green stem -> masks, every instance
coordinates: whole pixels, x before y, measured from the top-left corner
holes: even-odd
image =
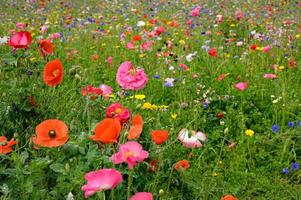
[[[127,199],[130,199],[131,191],[132,184],[133,180],[133,170],[131,170],[128,178],[128,182],[127,193]]]

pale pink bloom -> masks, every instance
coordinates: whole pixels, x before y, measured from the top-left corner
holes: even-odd
[[[147,42],[143,42],[141,45],[141,49],[146,50],[150,50],[153,44],[153,42],[149,41]]]
[[[43,25],[41,28],[41,33],[44,34],[47,32],[48,28],[48,26],[47,25]]]
[[[113,58],[111,56],[107,58],[106,61],[108,64],[112,64]]]
[[[50,38],[52,39],[56,39],[60,38],[60,33],[54,33],[52,34],[51,34]]]
[[[179,132],[178,137],[178,139],[182,142],[183,146],[187,147],[188,148],[197,148],[202,147],[207,138],[205,133],[199,131],[199,132],[194,131],[190,131],[191,134],[189,136],[189,131],[185,128],[184,128]]]
[[[130,199],[131,200],[153,200],[153,197],[151,193],[147,192],[137,192],[139,193],[135,193]]]
[[[126,48],[129,49],[133,49],[134,47],[134,43],[131,41],[127,43]]]
[[[93,171],[86,173],[84,178],[87,182],[88,183],[81,188],[84,192],[85,198],[87,198],[93,195],[94,193],[99,192],[106,190],[113,189],[119,184],[121,183],[123,179],[121,173],[118,171],[114,169],[100,169],[102,170]]]
[[[117,84],[118,83],[123,89],[128,90],[138,90],[143,89],[146,85],[148,81],[148,78],[146,74],[145,73],[143,68],[139,69],[135,69],[131,63],[132,62],[126,61],[119,66],[116,77]]]
[[[222,23],[224,20],[224,16],[219,14],[219,15],[216,16],[217,21],[218,23]]]
[[[192,10],[190,14],[192,15],[190,16],[196,17],[200,15],[201,8],[202,7],[198,6],[196,7]]]
[[[147,33],[147,36],[150,38],[154,37],[156,34],[156,32],[155,31],[151,31]]]
[[[98,87],[103,91],[102,95],[106,98],[110,97],[112,93],[112,88],[110,86],[103,84],[102,84]]]
[[[142,162],[144,159],[148,158],[149,154],[147,151],[143,150],[142,146],[137,142],[133,141],[129,141],[124,144],[120,144],[119,147],[119,151],[111,156],[110,159],[114,164],[120,164],[126,162],[128,165],[129,169],[133,169],[135,165],[139,164],[138,163],[138,162]]]
[[[264,78],[267,79],[272,79],[277,78],[277,75],[275,74],[264,74]]]
[[[236,89],[242,91],[246,90],[248,86],[248,82],[240,82],[236,84],[235,87]]]
[[[236,19],[238,20],[242,20],[244,18],[244,14],[241,10],[237,10],[235,13]]]
[[[25,29],[26,25],[25,23],[19,22],[17,24],[16,22],[16,27],[17,29],[21,29],[21,30]]]
[[[106,108],[106,117],[109,118],[115,118],[121,122],[119,123],[127,123],[130,118],[130,113],[128,109],[124,107],[119,103],[114,103],[112,104]]]
[[[193,20],[190,19],[186,20],[186,24],[189,25],[193,24],[192,23],[192,21]]]
[[[271,46],[268,45],[268,46],[263,47],[262,51],[266,53],[271,49]]]

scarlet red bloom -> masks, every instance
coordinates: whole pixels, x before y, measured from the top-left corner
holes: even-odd
[[[112,142],[117,143],[117,140],[119,136],[121,130],[121,126],[119,121],[117,119],[113,118],[107,118],[98,123],[94,130],[95,135],[89,137],[95,141],[101,142],[105,144],[114,143]]]
[[[19,48],[28,48],[32,41],[32,37],[30,32],[25,31],[21,31],[13,34],[8,42],[8,45],[13,47],[14,48],[18,49]]]
[[[56,147],[64,145],[67,141],[69,137],[68,134],[68,128],[66,124],[62,121],[55,119],[48,119],[50,120],[46,120],[39,124],[36,128],[36,136],[33,136],[32,139],[33,143],[38,147]]]
[[[47,40],[41,40],[39,43],[39,47],[40,51],[43,56],[47,56],[53,53],[54,49],[54,46],[49,39],[45,39]]]
[[[9,141],[6,140],[8,139],[4,136],[0,136],[0,154],[7,154],[11,152],[12,152],[12,146],[16,144],[17,143],[13,140],[15,139],[13,138]]]
[[[47,63],[44,69],[43,80],[45,84],[51,87],[54,87],[61,83],[61,82],[63,78],[63,67],[61,61],[58,59],[51,61]]]
[[[256,44],[252,44],[250,47],[250,50],[256,50],[257,46]]]
[[[229,194],[221,198],[221,200],[237,200],[237,198]]]
[[[155,130],[151,132],[151,137],[153,141],[154,142],[158,145],[159,145],[165,142],[168,138],[169,132],[166,130]]]
[[[141,115],[138,114],[134,116],[132,121],[132,125],[130,126],[129,133],[127,138],[129,139],[127,140],[132,140],[140,137],[141,133],[142,133],[143,125],[143,120]]]
[[[217,57],[217,50],[213,48],[208,51],[208,55],[212,56],[213,57]]]
[[[134,35],[132,38],[133,43],[134,42],[141,41],[142,38],[141,35]]]
[[[182,169],[186,170],[189,169],[190,165],[189,166],[189,161],[187,160],[182,160],[178,161],[175,165],[174,167],[178,172],[181,168]]]

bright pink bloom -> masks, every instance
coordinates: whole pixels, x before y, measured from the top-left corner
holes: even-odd
[[[119,123],[127,123],[130,118],[130,114],[129,110],[124,107],[119,103],[114,103],[107,107],[106,112],[106,117],[109,118],[115,118],[121,122]]]
[[[189,67],[186,65],[182,63],[179,64],[179,65],[182,70],[185,71],[189,71]]]
[[[161,33],[165,32],[165,28],[161,26],[162,27],[157,27],[156,30],[156,35],[161,35]]]
[[[148,78],[146,74],[145,73],[143,68],[139,69],[135,69],[131,63],[132,62],[126,61],[119,66],[116,77],[117,84],[118,83],[123,89],[128,90],[138,90],[143,89],[146,85],[148,81]]]
[[[87,198],[93,195],[94,193],[103,191],[104,190],[114,189],[117,185],[121,183],[123,179],[121,173],[118,171],[114,169],[100,169],[102,170],[93,171],[86,173],[84,178],[87,182],[87,184],[81,187],[84,192],[85,198]]]
[[[146,192],[137,192],[139,193],[135,193],[130,199],[131,200],[153,200],[153,198],[152,193]]]
[[[26,25],[25,23],[19,22],[20,23],[16,23],[16,27],[17,29],[21,29],[21,30],[25,29]]]
[[[131,41],[127,43],[126,48],[129,49],[134,49],[134,43]]]
[[[235,87],[236,89],[242,91],[246,90],[248,86],[248,82],[240,82],[236,84]]]
[[[19,48],[28,48],[32,41],[32,37],[30,32],[22,31],[18,32],[17,32],[12,35],[8,42],[8,45],[18,49]]]
[[[213,48],[211,49],[209,49],[208,54],[209,55],[213,57],[217,57],[217,50]]]
[[[235,13],[236,19],[239,21],[243,19],[244,18],[244,14],[241,10],[237,10]]]
[[[264,74],[264,78],[267,79],[272,79],[277,78],[277,75],[275,74]]]
[[[146,50],[150,50],[152,45],[153,45],[153,42],[149,41],[147,42],[143,42],[141,45],[141,49]]]
[[[271,46],[268,45],[268,46],[263,47],[262,51],[266,53],[271,49]]]
[[[216,16],[217,21],[218,23],[222,23],[224,20],[224,16],[219,14],[219,15]]]
[[[108,64],[112,64],[113,58],[111,56],[107,58],[106,61]]]
[[[107,98],[111,96],[112,92],[112,88],[110,86],[103,84],[102,83],[99,87],[102,91],[102,95]]]
[[[200,15],[201,8],[202,7],[198,6],[196,7],[192,10],[190,14],[192,15],[190,16],[196,17]]]
[[[147,158],[148,158],[149,154],[147,151],[143,150],[142,146],[137,142],[133,141],[129,141],[124,144],[120,144],[119,147],[119,151],[111,156],[110,159],[114,164],[120,164],[126,162],[128,165],[129,169],[133,169],[135,165]]]
[[[54,33],[52,34],[51,34],[50,38],[53,39],[57,39],[61,37],[60,33]]]
[[[183,146],[187,147],[188,148],[197,148],[202,147],[205,142],[207,139],[207,138],[206,134],[202,132],[190,131],[190,134],[189,131],[185,128],[184,128],[179,132],[178,137],[178,139],[182,142]]]

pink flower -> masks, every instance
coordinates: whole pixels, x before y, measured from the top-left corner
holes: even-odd
[[[277,78],[277,75],[275,74],[264,74],[264,78],[267,79],[272,79]]]
[[[134,43],[131,41],[127,43],[126,48],[129,49],[134,49]]]
[[[103,92],[102,95],[107,98],[111,96],[112,92],[112,88],[110,86],[103,84],[102,83],[99,87],[102,91]]]
[[[111,56],[107,58],[106,61],[108,64],[112,64],[113,58]]]
[[[161,35],[161,33],[165,32],[165,28],[161,26],[162,27],[157,27],[156,30],[156,35]]]
[[[55,33],[51,34],[50,38],[53,39],[57,39],[61,37],[60,34],[61,33]]]
[[[107,107],[106,112],[106,117],[109,118],[115,118],[121,122],[119,123],[126,123],[130,118],[130,114],[129,110],[124,107],[119,103],[114,103]]]
[[[200,15],[201,8],[202,7],[198,6],[196,7],[192,10],[190,14],[192,15],[190,16],[196,17]]]
[[[186,65],[182,63],[179,64],[179,65],[182,70],[185,71],[189,71],[189,67]]]
[[[248,86],[248,82],[240,82],[236,84],[235,87],[236,89],[242,91],[246,90]]]
[[[22,31],[18,32],[15,32],[11,37],[8,42],[8,45],[13,47],[17,49],[20,48],[28,48],[32,41],[32,37],[30,32]]]
[[[191,135],[189,135],[189,131],[185,128],[184,128],[179,132],[178,137],[178,139],[182,142],[183,146],[187,147],[188,148],[195,148],[202,147],[204,143],[207,139],[206,134],[205,134],[202,132],[190,131]]]
[[[147,42],[143,42],[141,45],[141,49],[144,50],[150,50],[150,49],[153,44],[153,42],[149,41]]]
[[[189,25],[193,24],[192,23],[192,21],[193,20],[190,19],[186,20],[186,24]]]
[[[43,25],[41,28],[41,33],[44,34],[47,32],[48,28],[48,26],[47,25]]]
[[[117,70],[116,80],[117,82],[123,89],[128,90],[139,90],[144,88],[148,81],[148,78],[144,71],[144,69],[135,69],[131,63],[132,62],[126,61],[119,66],[118,72]]]
[[[133,141],[129,141],[131,142],[127,142],[124,144],[120,144],[119,147],[119,151],[111,156],[110,159],[114,164],[120,164],[126,162],[128,165],[129,169],[133,169],[136,164],[137,166],[137,163],[142,161],[147,158],[148,158],[149,154],[147,151],[143,150],[142,146],[137,142]]]
[[[224,20],[224,16],[219,14],[219,15],[216,16],[217,21],[218,23],[222,23]]]
[[[267,53],[271,48],[272,47],[268,45],[268,46],[263,47],[262,51],[265,53]]]
[[[26,24],[21,22],[17,23],[16,24],[16,28],[19,29],[23,30],[26,26]]]
[[[241,10],[237,10],[235,13],[236,19],[240,21],[240,20],[244,18],[244,14]]]
[[[84,192],[85,198],[87,198],[93,195],[94,193],[103,191],[104,190],[114,189],[117,185],[121,183],[123,179],[121,173],[118,171],[114,169],[100,169],[102,170],[93,171],[86,173],[84,178],[87,182],[87,184],[81,187]]]
[[[151,193],[147,192],[139,192],[135,194],[129,199],[132,200],[153,200],[153,197]]]

